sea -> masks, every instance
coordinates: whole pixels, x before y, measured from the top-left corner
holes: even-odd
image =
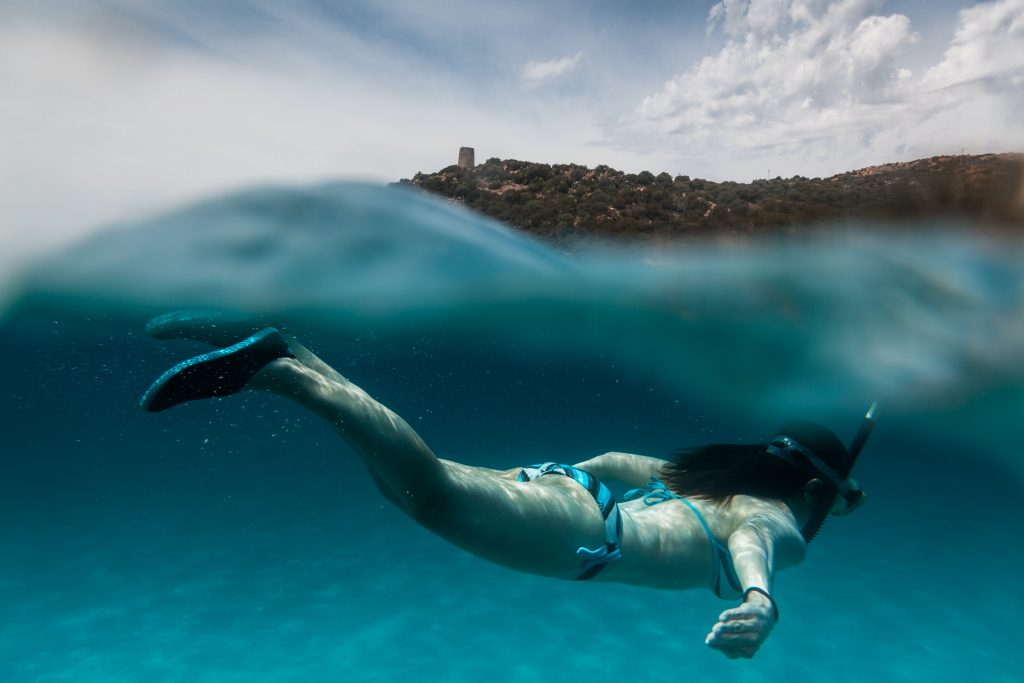
[[[636,248],[578,245],[567,253],[460,207],[406,188],[348,183],[255,187],[124,222],[2,275],[0,289],[0,679],[6,682],[491,681],[952,682],[1024,681],[1020,652],[1024,414],[1024,242],[961,224],[812,226],[786,238]],[[792,417],[816,420],[851,440],[869,404],[878,402],[877,425],[853,473],[870,497],[857,513],[828,521],[800,566],[780,572],[774,587],[781,620],[753,660],[730,660],[703,644],[719,613],[733,605],[705,591],[674,592],[596,582],[571,582],[517,573],[460,551],[414,523],[380,497],[356,454],[320,419],[283,398],[255,392],[190,403],[156,415],[139,409],[139,397],[166,368],[209,349],[197,341],[151,339],[143,331],[148,318],[184,308],[257,316],[284,327],[353,381],[405,418],[441,457],[499,469],[552,460],[571,464],[610,450],[668,457],[678,449],[706,443],[759,443]]]

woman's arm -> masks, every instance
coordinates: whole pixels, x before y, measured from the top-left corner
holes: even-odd
[[[586,471],[603,481],[617,480],[633,487],[644,487],[668,461],[647,456],[617,452],[609,452],[584,461],[573,466]]]
[[[729,538],[728,545],[735,569],[744,591],[744,602],[740,606],[723,612],[707,637],[706,643],[731,658],[752,657],[771,631],[778,617],[777,607],[771,598],[773,579],[775,570],[796,564],[804,558],[806,546],[791,514],[775,508],[761,510],[749,516]]]

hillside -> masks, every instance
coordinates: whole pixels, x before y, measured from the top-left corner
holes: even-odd
[[[542,238],[560,243],[589,238],[620,240],[735,239],[749,236],[811,232],[838,222],[897,223],[910,224],[961,219],[1002,231],[1024,233],[1024,154],[987,154],[970,156],[946,156],[875,166],[824,178],[791,177],[756,180],[750,183],[718,182],[664,173],[627,174],[603,165],[592,169],[577,165],[551,165],[493,158],[466,170],[454,165],[430,174],[421,173],[399,182],[436,193]]]

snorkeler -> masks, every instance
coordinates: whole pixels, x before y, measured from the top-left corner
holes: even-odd
[[[271,327],[255,330],[251,323],[214,313],[178,312],[155,318],[146,331],[159,339],[190,338],[223,348],[183,361],[162,375],[143,396],[142,408],[156,413],[186,401],[232,394],[244,389],[267,391],[295,401],[324,418],[361,457],[382,495],[422,526],[472,554],[518,571],[564,579],[614,582],[672,590],[710,587],[720,598],[743,602],[721,613],[705,642],[731,658],[753,656],[779,619],[779,609],[772,595],[774,572],[802,562],[807,546],[829,514],[846,514],[864,501],[864,494],[848,474],[873,425],[873,405],[849,450],[830,430],[810,422],[791,422],[767,445],[708,445],[682,452],[672,461],[614,451],[571,465],[550,462],[505,470],[477,467],[439,458],[406,422],[293,339]],[[636,488],[618,503],[603,482],[612,479]]]

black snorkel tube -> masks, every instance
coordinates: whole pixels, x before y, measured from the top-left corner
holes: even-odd
[[[848,514],[861,505],[866,500],[866,494],[856,483],[849,479],[849,475],[867,440],[875,426],[875,412],[877,408],[877,402],[873,402],[866,413],[859,429],[847,449],[848,454],[847,459],[846,475],[847,485],[840,489],[840,496],[846,501],[843,509],[832,510],[832,514],[839,516]]]
[[[875,419],[874,415],[877,408],[877,402],[873,402],[865,415],[861,425],[857,433],[848,448],[848,454],[849,470],[851,470],[871,433],[875,426]]]

